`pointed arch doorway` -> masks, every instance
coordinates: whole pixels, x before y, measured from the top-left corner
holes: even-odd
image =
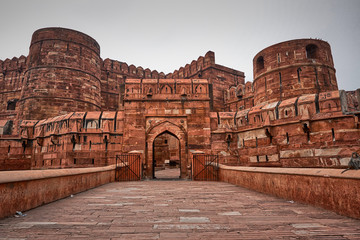
[[[189,162],[188,158],[187,141],[187,136],[186,131],[184,127],[171,122],[167,120],[163,120],[152,126],[147,129],[146,136],[146,157],[145,162],[144,177],[148,179],[154,179],[155,175],[156,166],[161,165],[156,163],[156,159],[165,159],[166,156],[161,156],[162,152],[159,151],[157,143],[163,141],[165,141],[166,137],[168,141],[173,141],[173,148],[168,148],[169,152],[172,151],[176,159],[179,166],[179,178],[184,179],[190,178],[190,173],[188,170]],[[176,147],[178,149],[173,149]]]
[[[176,179],[180,178],[181,160],[180,162],[181,147],[179,143],[179,139],[169,131],[165,131],[157,136],[154,140],[153,145],[153,178],[160,179]]]

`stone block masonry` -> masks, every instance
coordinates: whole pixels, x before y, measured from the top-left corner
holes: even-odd
[[[181,178],[190,178],[192,153],[200,151],[206,154],[219,154],[220,164],[262,167],[290,167],[345,168],[353,152],[360,152],[360,90],[346,92],[338,89],[335,68],[330,46],[327,42],[316,39],[300,39],[287,41],[270,46],[259,52],[253,59],[254,71],[254,82],[245,82],[245,76],[243,72],[220,65],[215,60],[215,53],[211,51],[169,74],[116,60],[100,58],[100,47],[96,40],[85,34],[74,30],[61,28],[45,28],[34,31],[28,56],[0,61],[0,170],[101,167],[114,164],[116,155],[136,151],[141,154],[145,178],[153,178],[155,167],[165,161],[164,152],[170,157],[170,151],[179,165]]]
[[[106,166],[108,167],[72,169],[45,170],[33,171],[28,171],[0,172],[0,197],[1,203],[0,214],[0,218],[6,217],[14,214],[18,211],[24,211],[49,203],[92,188],[114,181],[115,175],[114,166]]]
[[[296,201],[324,208],[335,212],[339,214],[355,218],[360,219],[360,211],[359,207],[360,201],[359,195],[360,191],[360,172],[354,170],[341,174],[342,170],[338,169],[313,169],[309,168],[305,169],[284,168],[240,167],[221,166],[219,176],[221,181],[230,183],[260,192],[283,198],[287,200]]]

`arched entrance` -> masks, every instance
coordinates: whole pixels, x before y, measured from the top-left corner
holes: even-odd
[[[178,144],[180,172],[180,178],[185,179],[190,178],[190,172],[188,171],[188,167],[190,163],[188,158],[187,141],[187,135],[184,127],[180,125],[180,126],[166,120],[159,122],[148,128],[146,135],[146,148],[144,173],[144,177],[150,179],[154,178],[154,169],[155,165],[154,160],[154,143],[155,139],[160,138],[166,134],[170,135],[178,140]]]
[[[159,135],[154,139],[153,146],[153,178],[160,179],[167,179],[171,178],[175,179],[180,177],[180,173],[181,163],[180,158],[181,148],[179,143],[179,139],[174,135],[170,132],[166,131]]]

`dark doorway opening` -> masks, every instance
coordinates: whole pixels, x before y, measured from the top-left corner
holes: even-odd
[[[170,132],[166,131],[156,137],[153,143],[153,178],[161,180],[170,180],[179,179],[180,177],[181,158],[180,151],[180,143],[178,138]]]

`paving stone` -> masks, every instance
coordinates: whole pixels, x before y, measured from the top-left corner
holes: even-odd
[[[26,212],[27,216],[18,218],[12,217],[0,220],[0,239],[140,239],[288,239],[360,239],[360,220],[344,217],[322,209],[297,203],[290,203],[285,200],[255,192],[226,183],[215,182],[175,181],[164,181],[118,182],[112,183],[77,194],[72,197],[57,201]]]

